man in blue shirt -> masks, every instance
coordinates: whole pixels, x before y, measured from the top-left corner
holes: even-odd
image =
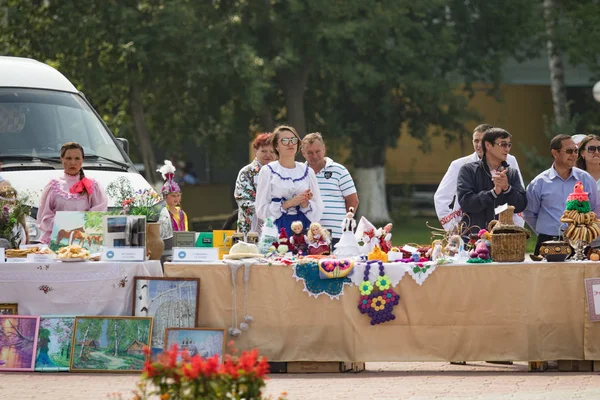
[[[575,167],[578,153],[577,145],[569,135],[561,134],[554,137],[550,143],[550,151],[554,161],[550,169],[544,171],[531,181],[526,190],[528,204],[523,214],[525,220],[538,236],[534,254],[539,256],[539,248],[544,241],[556,240],[561,226],[560,218],[565,210],[567,197],[573,191],[575,183],[581,180],[585,191],[589,193],[590,208],[598,214],[600,208],[597,185],[591,175],[585,171]]]

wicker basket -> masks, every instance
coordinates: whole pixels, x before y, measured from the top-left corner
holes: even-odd
[[[514,224],[513,220],[514,210],[514,206],[509,206],[508,209],[499,214],[499,221],[494,220],[490,222],[489,226],[491,246],[491,257],[494,262],[522,262],[525,258],[527,240],[530,236],[529,232],[523,228]]]

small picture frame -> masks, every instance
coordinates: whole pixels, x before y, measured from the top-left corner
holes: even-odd
[[[152,328],[152,317],[109,316],[90,316],[82,317],[78,316],[75,320],[74,331],[70,357],[70,372],[138,372],[143,370],[144,364],[147,359],[143,349],[151,346]]]
[[[590,322],[600,322],[600,278],[589,278],[585,279],[585,283],[588,311],[589,318]]]
[[[18,304],[16,303],[0,303],[0,316],[3,315],[18,315]]]
[[[35,366],[37,338],[40,320],[40,316],[0,315],[0,356],[0,372],[5,371],[33,371]]]
[[[138,215],[105,215],[103,218],[104,234],[103,243],[105,247],[145,247],[146,243],[146,217]]]
[[[69,371],[71,350],[74,326],[75,320],[75,316],[70,316],[51,315],[47,316],[41,316],[38,334],[36,363],[35,364],[35,371],[53,372],[62,371]]]
[[[174,231],[173,234],[173,247],[195,247],[196,239],[196,233],[192,231]]]
[[[222,363],[225,352],[225,329],[199,328],[167,328],[165,336],[165,350],[174,344],[177,344],[180,352],[187,350],[190,356],[198,355],[204,358],[208,358],[218,354],[219,362]]]
[[[134,276],[133,306],[132,316],[153,317],[152,356],[162,353],[164,349],[165,329],[170,327],[175,328],[192,328],[198,325],[200,278],[148,277]]]

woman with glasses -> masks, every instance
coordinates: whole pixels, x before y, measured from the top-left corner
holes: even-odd
[[[315,174],[308,164],[296,162],[295,158],[299,151],[300,143],[300,138],[293,127],[284,125],[276,128],[273,134],[273,146],[279,160],[271,162],[261,169],[259,173],[255,207],[258,218],[264,220],[269,217],[273,219],[278,229],[285,228],[286,233],[290,236],[292,222],[301,220],[303,227],[308,227],[313,222],[319,222],[324,208]]]
[[[600,186],[600,137],[596,135],[588,135],[578,144],[579,152],[576,163],[576,167],[587,171],[594,179]]]
[[[272,143],[272,133],[264,133],[257,136],[253,142],[253,146],[255,153],[255,158],[251,163],[240,170],[235,185],[234,197],[238,205],[237,231],[244,234],[251,232],[259,232],[259,222],[255,210],[255,206],[258,174],[263,166],[277,159]]]

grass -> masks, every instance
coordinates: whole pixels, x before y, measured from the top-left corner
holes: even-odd
[[[432,240],[431,230],[426,225],[427,220],[432,227],[441,227],[436,217],[431,217],[415,216],[411,217],[395,218],[392,233],[392,241],[394,246],[401,246],[409,243],[413,244],[426,245],[430,244]],[[527,253],[533,253],[536,243],[537,237],[533,232],[531,237],[527,243]]]

